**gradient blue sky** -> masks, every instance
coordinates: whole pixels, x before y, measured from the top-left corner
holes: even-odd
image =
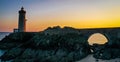
[[[45,29],[49,26],[53,26],[60,25],[61,27],[65,26],[69,26],[77,28],[94,28],[115,27],[119,27],[120,25],[120,0],[0,0],[0,32],[13,32],[11,31],[15,28],[17,28],[18,20],[18,12],[23,5],[24,7],[27,12],[27,13],[26,17],[28,21],[27,22],[27,31],[40,31]]]

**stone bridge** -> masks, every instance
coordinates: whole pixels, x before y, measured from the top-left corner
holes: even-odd
[[[120,37],[120,27],[117,27],[113,28],[98,28],[84,29],[79,29],[80,34],[86,37],[87,40],[92,34],[96,33],[100,33],[104,35],[108,40],[111,44],[113,40],[114,41],[118,41],[118,40]]]
[[[44,31],[42,31],[46,34],[52,35],[55,34],[59,34],[63,35],[67,33],[75,33],[80,34],[80,35],[85,37],[85,40],[88,40],[91,35],[97,33],[103,34],[107,39],[109,43],[112,43],[112,41],[120,41],[120,27],[104,28],[97,28],[83,29],[76,29],[69,27],[60,28],[58,25],[57,27],[55,27],[51,28],[51,27],[47,29]]]

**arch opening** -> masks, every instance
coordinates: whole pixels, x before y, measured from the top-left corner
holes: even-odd
[[[88,39],[89,45],[98,44],[106,44],[104,43],[108,42],[108,40],[106,36],[100,33],[95,33],[91,35],[90,35]]]

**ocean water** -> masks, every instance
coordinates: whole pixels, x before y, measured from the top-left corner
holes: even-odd
[[[97,60],[93,57],[92,53],[91,55],[86,56],[88,57],[81,59],[83,60],[75,61],[77,62],[120,62],[120,58],[118,58],[110,60],[102,60],[98,59],[98,61],[95,61]],[[0,32],[0,40],[1,40],[6,36],[10,34],[10,32]],[[0,56],[3,55],[5,51],[1,50],[0,51]],[[8,61],[6,62],[10,62],[12,61]],[[1,62],[1,59],[0,61]]]
[[[6,36],[10,34],[10,32],[0,32],[0,40],[1,40]]]

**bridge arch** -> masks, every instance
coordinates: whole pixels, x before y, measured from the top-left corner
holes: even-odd
[[[110,40],[108,34],[104,33],[94,32],[96,33],[90,33],[87,38],[88,43],[91,45],[95,43],[99,44],[103,44],[109,41]]]

